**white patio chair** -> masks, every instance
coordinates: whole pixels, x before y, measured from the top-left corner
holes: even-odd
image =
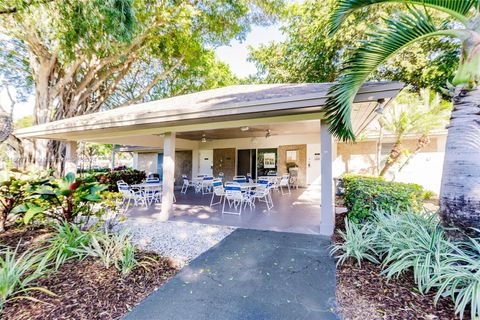
[[[230,184],[225,186],[225,192],[222,209],[222,214],[227,213],[225,214],[230,214],[241,215],[242,210],[244,202],[244,197],[241,191],[240,186]],[[226,208],[227,204],[228,206],[227,211]],[[233,211],[231,211],[232,209],[233,207]]]
[[[129,208],[131,201],[136,207],[139,203],[145,206],[147,205],[146,200],[142,192],[133,190],[131,188],[128,184],[119,182],[117,182],[118,191],[122,194],[122,204],[124,212],[126,212]]]
[[[271,182],[268,180],[259,180],[258,182],[259,186],[256,189],[252,196],[252,198],[254,201],[258,199],[259,202],[263,202],[266,204],[267,210],[271,210],[273,207],[273,201],[272,199],[270,189],[271,191]]]
[[[183,183],[181,190],[182,195],[183,194],[186,194],[188,190],[189,187],[191,187],[195,188],[195,184],[189,179],[187,175],[182,175]]]
[[[247,182],[247,178],[245,176],[241,175],[236,175],[238,176],[234,176],[233,179],[234,182],[242,183],[246,183]]]
[[[208,194],[212,193],[212,185],[214,178],[211,176],[205,176],[202,181],[201,185],[202,195]]]
[[[224,196],[225,196],[225,192],[222,181],[219,179],[214,179],[212,183],[213,190],[210,206],[211,207],[214,205],[221,204]],[[215,196],[220,197],[219,201],[214,203],[214,200]]]
[[[280,190],[282,195],[289,194],[291,194],[289,179],[289,174],[284,174],[281,179],[278,185],[278,186]],[[285,186],[288,190],[288,191],[286,194],[284,191]]]
[[[218,179],[222,180],[223,183],[224,177],[224,172],[219,172],[218,175]]]

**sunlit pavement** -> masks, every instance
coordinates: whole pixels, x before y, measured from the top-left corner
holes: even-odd
[[[153,293],[124,318],[127,319],[196,319],[222,320],[229,319],[338,319],[334,312],[335,300],[335,263],[328,253],[329,239],[322,236],[279,232],[237,229],[218,244],[195,259],[170,281]]]

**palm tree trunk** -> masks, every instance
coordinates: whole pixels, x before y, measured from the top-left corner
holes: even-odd
[[[443,224],[448,227],[456,227],[467,234],[472,234],[472,228],[480,228],[480,87],[469,90],[456,89],[454,100],[454,108],[452,112],[451,121],[448,131],[440,195],[440,214]],[[453,236],[461,236],[457,233],[452,232]]]

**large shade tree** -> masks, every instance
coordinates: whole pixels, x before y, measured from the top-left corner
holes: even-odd
[[[214,0],[204,1],[111,0],[69,0],[39,1],[7,0],[0,4],[1,77],[10,81],[21,76],[23,85],[29,85],[35,96],[34,123],[38,124],[98,111],[103,107],[125,77],[133,73],[138,61],[155,62],[155,73],[137,94],[122,104],[130,104],[142,101],[157,84],[182,70],[195,69],[200,61],[211,58],[211,49],[218,45],[227,43],[233,38],[242,39],[253,23],[267,23],[282,2],[276,0],[254,1],[245,0],[237,1]],[[43,166],[57,166],[62,150],[62,144],[44,141],[35,141],[35,159]]]
[[[480,114],[479,110],[480,100],[479,80],[480,72],[480,35],[479,31],[480,19],[479,2],[475,0],[406,0],[402,1],[388,0],[339,0],[336,8],[331,17],[331,35],[335,34],[340,28],[342,24],[352,12],[368,7],[385,3],[403,3],[403,9],[384,20],[385,27],[372,29],[368,39],[360,46],[344,64],[338,82],[330,89],[330,96],[326,105],[326,116],[332,133],[339,138],[348,141],[356,140],[351,125],[351,108],[354,97],[362,85],[380,65],[401,50],[417,43],[423,39],[434,37],[449,37],[459,39],[462,45],[459,67],[452,82],[456,87],[452,90],[454,106],[449,124],[440,197],[440,215],[445,225],[459,228],[467,233],[473,232],[471,228],[480,228],[480,172],[479,168],[480,158]],[[440,12],[447,17],[444,23],[435,23],[430,12]]]
[[[389,3],[353,12],[343,24],[341,32],[329,37],[330,22],[329,18],[336,7],[337,0],[327,0],[321,1],[308,0],[289,5],[286,10],[285,20],[282,29],[285,36],[285,40],[268,43],[250,50],[250,60],[256,64],[258,72],[256,76],[259,81],[276,82],[282,83],[289,82],[321,82],[334,81],[339,75],[341,64],[351,56],[353,51],[348,49],[357,47],[361,41],[368,37],[368,31],[372,24],[381,25],[383,18],[399,9]],[[451,39],[429,38],[419,42],[416,46],[400,51],[394,56],[389,59],[369,76],[373,79],[386,79],[403,81],[410,84],[413,90],[417,91],[422,88],[431,88],[439,92],[445,85],[445,79],[452,80],[454,71],[458,63],[459,43]],[[443,18],[441,14],[432,12],[433,18],[437,21]]]

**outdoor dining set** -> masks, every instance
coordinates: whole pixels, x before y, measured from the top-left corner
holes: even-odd
[[[234,214],[241,215],[242,211],[248,207],[252,210],[256,205],[257,201],[265,204],[267,210],[271,210],[274,206],[272,196],[273,191],[279,191],[283,196],[291,193],[288,173],[279,177],[274,173],[270,173],[266,176],[261,176],[256,179],[252,179],[251,175],[241,176],[235,176],[232,181],[223,182],[224,178],[223,172],[216,177],[205,175],[199,175],[191,179],[186,175],[182,176],[183,183],[180,192],[185,195],[191,187],[196,194],[211,195],[210,207],[217,205],[222,205],[222,214]],[[128,184],[121,180],[117,182],[118,191],[123,195],[123,209],[127,211],[130,205],[146,207],[153,204],[161,203],[162,197],[162,183],[158,177],[149,177],[144,182],[137,184]],[[176,202],[175,195],[174,196],[174,202]]]
[[[289,175],[277,176],[275,172],[265,176],[261,176],[254,180],[249,173],[245,176],[235,176],[232,181],[223,182],[224,178],[223,172],[216,177],[205,175],[199,175],[191,180],[184,174],[181,193],[185,195],[190,187],[197,193],[211,194],[210,207],[217,205],[222,205],[222,213],[235,214],[241,215],[243,209],[248,206],[251,211],[255,206],[256,201],[265,203],[267,210],[271,210],[274,206],[272,198],[272,190],[280,191],[282,195],[291,194],[290,190]]]

